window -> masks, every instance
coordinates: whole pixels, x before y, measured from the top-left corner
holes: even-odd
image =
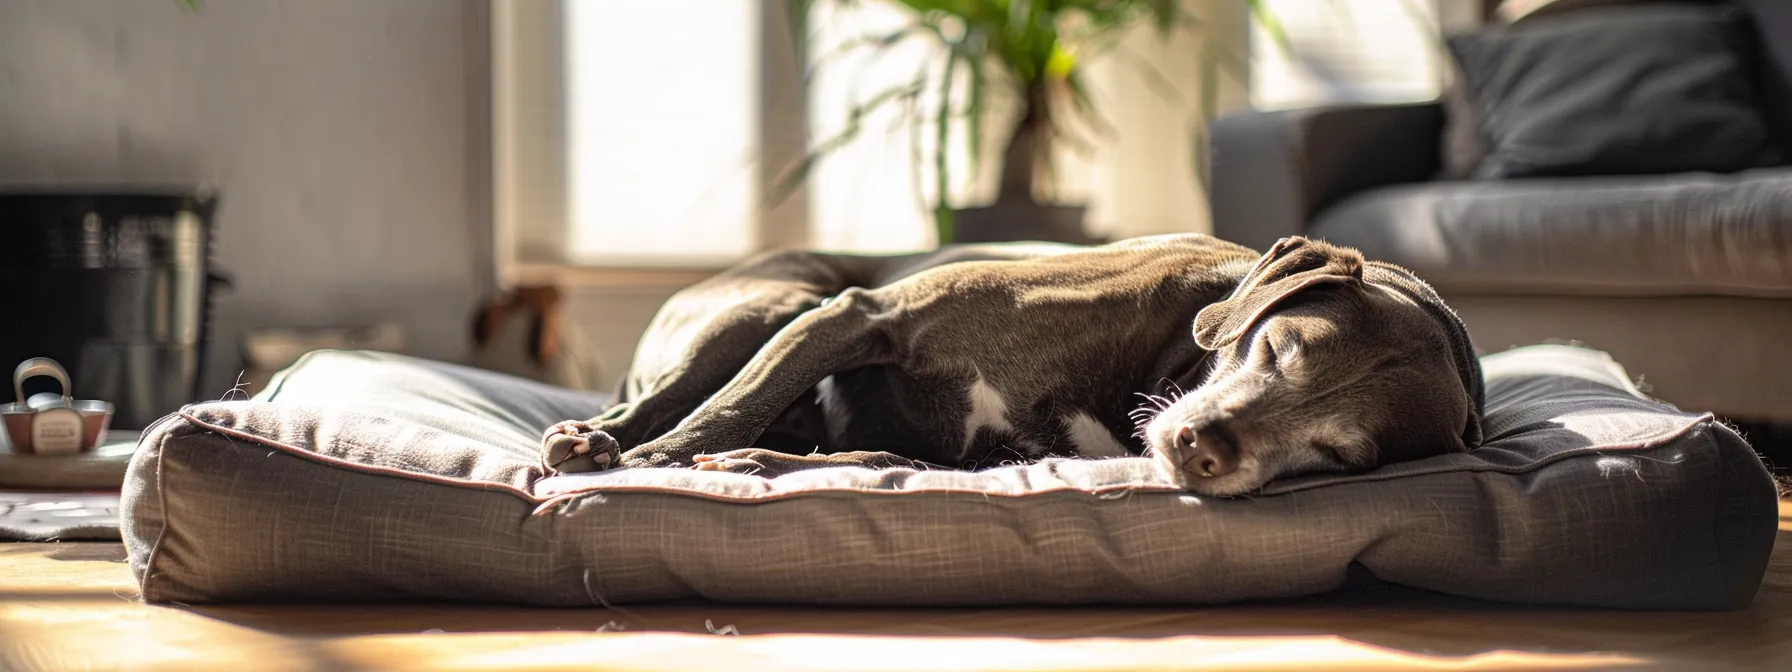
[[[582,265],[724,265],[751,252],[757,242],[754,227],[759,201],[753,163],[758,156],[759,33],[754,3],[737,0],[655,0],[651,2],[596,2],[587,0],[564,3],[566,158],[566,204],[565,261]]]
[[[932,148],[935,134],[905,120],[905,115],[936,108],[939,87],[930,85],[906,103],[888,105],[864,119],[859,139],[825,158],[816,168],[806,192],[813,246],[826,250],[896,251],[926,248],[931,242],[929,211],[934,198],[933,166],[913,160],[914,150]],[[827,3],[818,3],[810,24],[809,66],[815,74],[808,87],[809,138],[830,139],[845,127],[849,111],[885,90],[912,81],[922,66],[938,66],[936,54],[921,40],[909,40],[873,58],[866,49],[838,58],[840,45],[863,36],[889,34],[904,25],[904,13],[892,4],[865,3],[851,11],[837,11]],[[968,148],[956,147],[950,156],[963,176],[968,162]]]
[[[1479,18],[1479,0],[1267,0],[1267,7],[1281,24],[1291,49],[1277,43],[1261,23],[1255,27],[1252,43],[1252,104],[1258,109],[1285,109],[1337,102],[1408,102],[1435,99],[1447,79],[1447,62],[1439,36],[1442,32],[1474,25]]]
[[[913,163],[914,135],[929,143],[934,133],[896,126],[896,106],[870,122],[858,142],[824,160],[789,203],[763,203],[762,196],[813,142],[837,130],[848,106],[892,82],[905,81],[934,54],[920,41],[868,64],[841,63],[807,83],[788,32],[785,0],[659,0],[647,4],[591,0],[499,0],[492,5],[495,247],[501,283],[511,284],[521,270],[573,268],[714,270],[758,249],[787,245],[876,253],[930,247],[931,168]],[[1061,198],[1087,204],[1090,228],[1113,238],[1207,228],[1193,159],[1203,38],[1242,53],[1246,25],[1242,5],[1183,0],[1190,10],[1207,12],[1209,32],[1161,42],[1147,26],[1125,41],[1128,56],[1091,63],[1087,80],[1115,134],[1094,139],[1088,152],[1058,156]],[[903,20],[893,5],[866,1],[850,14],[811,16],[810,52]],[[992,197],[1005,124],[987,121],[982,181],[953,185],[954,205],[967,208]],[[1222,87],[1222,100],[1243,104],[1242,85]],[[968,148],[953,151],[957,175],[967,175]],[[935,86],[915,104],[934,105]]]

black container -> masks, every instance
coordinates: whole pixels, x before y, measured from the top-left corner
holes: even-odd
[[[210,266],[216,198],[207,189],[124,192],[0,192],[0,368],[34,357],[49,357],[65,365],[77,396],[113,402],[117,409],[113,427],[137,430],[197,399],[208,338],[211,294],[225,279]]]

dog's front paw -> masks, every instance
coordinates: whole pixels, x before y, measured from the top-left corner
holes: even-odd
[[[542,465],[550,473],[580,473],[604,470],[616,466],[620,460],[621,445],[614,437],[584,421],[565,421],[550,427],[544,435]]]

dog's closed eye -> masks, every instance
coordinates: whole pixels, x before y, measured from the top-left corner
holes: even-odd
[[[1284,368],[1297,362],[1301,354],[1301,349],[1299,341],[1294,339],[1288,339],[1272,343],[1273,352],[1275,359],[1274,361],[1278,368]]]
[[[1278,347],[1275,338],[1269,335],[1265,335],[1256,341],[1253,354],[1255,358],[1262,362],[1268,370],[1278,371],[1282,370],[1285,347]]]
[[[1272,368],[1276,367],[1278,363],[1278,357],[1274,346],[1273,339],[1266,337],[1258,340],[1255,354],[1259,359]]]
[[[1331,459],[1338,461],[1344,461],[1341,453],[1337,446],[1328,442],[1320,441],[1316,441],[1311,443],[1313,449]]]
[[[1334,463],[1348,467],[1355,468],[1365,467],[1364,451],[1347,449],[1344,444],[1324,439],[1310,441],[1311,448],[1318,453]]]
[[[1254,354],[1265,366],[1266,370],[1281,373],[1285,372],[1298,361],[1301,351],[1298,339],[1270,335],[1266,335],[1257,341]]]

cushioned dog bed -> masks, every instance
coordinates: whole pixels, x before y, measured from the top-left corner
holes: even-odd
[[[253,400],[192,405],[147,430],[126,481],[124,535],[133,569],[149,601],[453,599],[556,605],[591,605],[696,597],[728,601],[879,605],[1210,603],[1316,594],[1364,577],[1464,596],[1526,603],[1631,608],[1736,608],[1749,602],[1761,581],[1777,523],[1774,487],[1747,443],[1707,415],[1682,412],[1640,396],[1620,367],[1599,351],[1538,345],[1486,357],[1488,442],[1474,452],[1393,465],[1365,475],[1314,477],[1273,483],[1258,495],[1232,499],[1193,497],[1166,484],[1145,459],[1061,460],[967,472],[833,468],[775,478],[682,470],[624,470],[544,478],[537,466],[538,435],[553,420],[593,415],[603,398],[451,365],[371,353],[319,352],[307,356]]]

